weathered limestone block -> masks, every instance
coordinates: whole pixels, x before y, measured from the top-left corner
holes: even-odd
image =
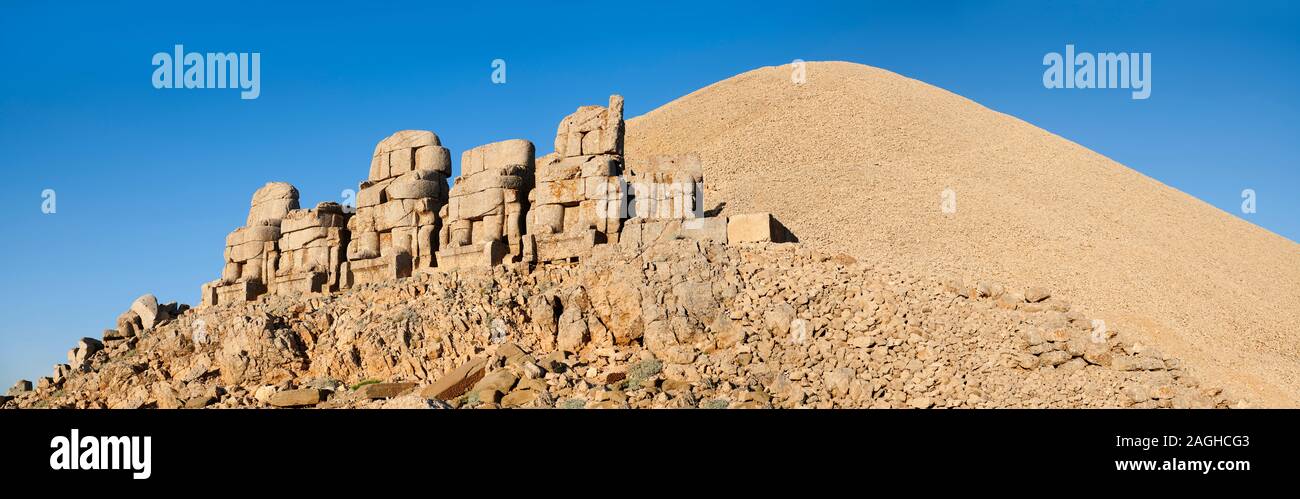
[[[610,97],[608,107],[596,106],[583,106],[562,120],[557,129],[555,144],[555,150],[559,157],[566,157],[595,154],[613,154],[621,156],[623,152],[623,138],[625,126],[623,119],[623,97],[616,95]]]
[[[420,395],[427,398],[433,398],[443,400],[452,400],[462,395],[483,378],[487,367],[486,359],[478,358],[470,361],[443,375],[432,384],[422,389]]]
[[[634,218],[629,220],[623,225],[618,244],[625,250],[633,252],[640,252],[653,245],[676,239],[682,234],[682,221],[674,219],[662,220],[654,220],[642,218]]]
[[[727,242],[732,243],[742,243],[771,242],[775,243],[794,242],[798,241],[786,228],[769,213],[754,213],[750,214],[733,215],[728,218],[727,229]]]
[[[239,281],[232,284],[215,286],[213,293],[215,301],[211,303],[204,303],[215,305],[231,303],[241,303],[254,301],[263,294],[267,292],[266,287],[259,281]]]
[[[146,294],[134,300],[129,309],[133,313],[138,317],[143,330],[150,330],[159,323],[170,318],[165,310],[160,309],[158,302],[155,296],[151,294]]]
[[[401,253],[364,260],[349,261],[349,287],[364,284],[391,281],[412,276],[413,270],[412,255]]]
[[[685,238],[700,241],[708,241],[723,244],[728,243],[728,219],[725,217],[709,217],[705,218],[698,218],[686,220],[681,222],[681,236]]]
[[[462,155],[461,176],[457,180],[458,185],[462,178],[474,175],[489,169],[494,169],[512,166],[520,166],[531,172],[535,163],[535,146],[529,141],[518,138],[504,141],[488,144],[468,150]]]
[[[534,190],[536,203],[540,205],[549,204],[576,204],[586,199],[583,179],[578,178],[538,183]]]
[[[539,236],[530,234],[526,236],[525,251],[525,261],[545,262],[562,261],[576,258],[580,259],[590,256],[598,241],[598,233],[594,228],[589,230]]]
[[[275,225],[291,210],[298,209],[299,194],[296,188],[290,184],[282,182],[273,182],[265,185],[254,193],[246,225],[250,227],[261,225],[265,222],[270,222]]]
[[[438,137],[430,131],[404,130],[396,133],[380,142],[375,149],[368,178],[372,182],[400,176],[411,171],[422,170],[438,172],[445,177],[450,176],[451,170],[450,151],[440,145]]]

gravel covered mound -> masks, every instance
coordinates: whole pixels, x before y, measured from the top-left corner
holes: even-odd
[[[725,200],[724,214],[771,210],[805,242],[822,250],[868,258],[901,271],[937,270],[996,279],[1016,288],[1050,282],[1054,290],[1095,311],[1096,317],[1184,359],[1205,378],[1272,407],[1300,405],[1300,245],[1253,225],[1058,136],[944,90],[886,71],[847,62],[807,63],[805,84],[793,84],[790,66],[762,68],[713,84],[629,121],[626,144],[629,165],[655,154],[698,153],[703,161],[710,205]],[[941,193],[951,188],[955,213],[941,211]]]

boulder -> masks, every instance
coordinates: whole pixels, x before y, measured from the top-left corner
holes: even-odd
[[[486,359],[479,358],[469,361],[443,376],[434,383],[421,390],[421,396],[429,399],[448,400],[454,399],[464,394],[476,383],[483,378],[487,364]]]
[[[8,395],[15,396],[25,392],[29,392],[33,390],[33,384],[30,380],[18,380],[8,391]]]
[[[269,397],[269,403],[274,406],[279,407],[296,407],[313,406],[326,400],[327,396],[327,392],[323,390],[311,388],[300,389],[277,392]]]
[[[136,299],[131,305],[130,310],[140,319],[143,330],[151,330],[160,320],[160,311],[157,299],[153,294],[146,294]]]

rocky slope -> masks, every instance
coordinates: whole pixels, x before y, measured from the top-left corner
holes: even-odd
[[[332,296],[268,296],[258,303],[173,310],[133,337],[109,340],[102,348],[83,349],[61,381],[15,394],[3,407],[135,408],[326,407],[788,408],[801,407],[1225,407],[1240,403],[1218,389],[1201,385],[1183,364],[1116,331],[1096,327],[1087,311],[1037,287],[1019,292],[997,284],[891,271],[879,261],[821,252],[802,244],[720,245],[675,239],[638,254],[608,246],[580,264],[435,272],[393,282],[367,285]]]
[[[883,70],[850,63],[807,63],[805,84],[792,83],[790,66],[761,68],[718,82],[628,122],[626,154],[630,165],[656,154],[698,154],[703,162],[709,205],[725,201],[724,214],[771,211],[812,247],[871,259],[908,272],[944,271],[999,280],[1018,288],[1045,282],[1110,324],[1185,360],[1207,379],[1268,406],[1300,407],[1300,245],[1251,224],[1063,138],[939,88]],[[955,213],[941,211],[941,192],[952,189]],[[1235,193],[1248,186],[1224,186]]]

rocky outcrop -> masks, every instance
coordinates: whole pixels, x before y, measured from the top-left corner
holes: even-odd
[[[1035,303],[989,282],[969,286],[932,277],[906,275],[841,255],[822,254],[798,244],[761,243],[734,245],[677,239],[638,250],[614,244],[575,265],[507,266],[429,273],[325,295],[269,295],[248,305],[191,309],[130,342],[108,342],[60,385],[15,391],[5,407],[458,407],[649,408],[875,407],[912,408],[1050,407],[1225,407],[1239,402],[1222,391],[1200,385],[1180,363],[1113,330],[1100,334],[1085,310],[1054,296]],[[196,341],[199,328],[206,328],[206,341]]]

